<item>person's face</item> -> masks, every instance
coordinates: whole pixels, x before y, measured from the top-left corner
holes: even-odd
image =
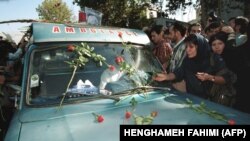
[[[213,34],[211,30],[207,30],[205,33],[207,39],[211,39],[210,38]]]
[[[186,44],[186,49],[187,57],[190,58],[194,58],[197,54],[197,45],[196,45],[192,43],[188,42]]]
[[[190,32],[190,34],[195,34],[196,33],[200,34],[201,32],[201,27],[199,26],[192,26]]]
[[[220,53],[221,55],[225,47],[225,45],[223,41],[217,39],[213,41],[212,44],[212,48],[213,52],[220,55]]]
[[[169,37],[171,41],[171,42],[176,43],[177,39],[176,34],[176,30],[175,32],[172,25],[169,30]]]
[[[156,44],[160,42],[162,38],[163,35],[161,34],[162,33],[158,34],[154,31],[152,31],[151,34],[151,38],[152,42]]]
[[[238,25],[235,25],[235,29],[234,27],[236,33],[240,33],[240,27],[242,26]]]
[[[170,43],[171,41],[170,35],[168,34],[164,34],[163,37],[166,42]]]
[[[213,35],[214,35],[222,30],[221,29],[220,27],[216,27],[218,28],[210,29],[210,30],[212,34]]]
[[[231,19],[233,20],[230,20],[228,24],[230,25],[228,26],[231,26],[234,30],[235,26],[235,19]]]
[[[210,17],[208,17],[207,22],[207,26],[211,24],[212,22],[212,18]]]

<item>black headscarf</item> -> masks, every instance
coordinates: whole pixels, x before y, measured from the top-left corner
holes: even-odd
[[[187,43],[192,43],[197,46],[197,55],[193,58],[188,58],[186,55],[185,61],[184,59],[186,66],[184,67],[186,67],[194,73],[200,72],[204,72],[208,69],[209,65],[209,57],[211,52],[211,48],[208,43],[208,42],[202,35],[198,34],[190,34],[189,36],[185,38],[184,42]]]
[[[212,83],[211,81],[203,81],[199,80],[196,76],[197,72],[204,72],[210,74],[214,74],[220,70],[224,65],[223,61],[219,55],[213,54],[207,40],[201,35],[197,34],[191,34],[183,41],[186,43],[191,43],[195,45],[197,50],[197,52],[196,56],[192,58],[188,58],[188,56],[186,56],[182,65],[179,69],[174,72],[176,77],[176,80],[180,80],[185,79],[186,83],[187,92],[205,98],[208,96],[208,91],[211,87]],[[211,62],[209,61],[213,58],[214,65],[211,65],[212,60]]]

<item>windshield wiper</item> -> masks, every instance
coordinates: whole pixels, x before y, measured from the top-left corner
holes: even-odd
[[[99,98],[107,99],[111,99],[117,102],[120,101],[120,98],[116,96],[119,95],[131,93],[144,93],[149,91],[150,90],[156,90],[171,91],[171,89],[166,87],[162,87],[146,86],[140,86],[138,87],[137,87],[130,89],[115,93],[111,95],[106,95],[99,93],[92,94],[76,93],[69,93],[71,92],[66,93],[66,98],[69,99],[84,97],[86,97],[89,99],[87,100]]]
[[[88,97],[88,99],[102,98],[107,99],[111,99],[115,101],[119,101],[121,99],[110,95],[106,95],[98,93],[97,95],[97,93],[93,94],[89,94],[79,93],[72,93],[68,92],[67,94],[66,92],[66,98],[69,99],[84,97]]]
[[[162,87],[147,86],[140,86],[138,87],[137,87],[130,89],[115,93],[113,95],[125,94],[132,93],[143,93],[148,91],[149,90],[160,90],[167,91],[171,91],[171,89],[170,88]]]

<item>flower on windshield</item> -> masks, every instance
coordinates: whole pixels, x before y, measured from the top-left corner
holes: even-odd
[[[94,47],[90,47],[87,43],[82,43],[79,45],[68,45],[67,47],[67,51],[70,52],[74,53],[74,55],[75,55],[73,59],[69,61],[64,61],[69,64],[73,69],[72,75],[66,88],[65,93],[63,93],[63,96],[60,102],[59,108],[61,108],[67,92],[72,82],[75,75],[76,71],[79,67],[84,67],[89,61],[91,59],[95,62],[100,66],[104,65],[103,64],[103,63],[107,65],[111,71],[114,71],[115,69],[116,68],[109,65],[105,62],[106,60],[106,58],[101,55],[94,52]]]
[[[114,71],[115,70],[115,66],[111,65],[109,65],[109,69],[110,71]]]
[[[117,56],[115,59],[116,64],[120,65],[124,62],[124,58],[121,56]]]
[[[95,54],[94,47],[90,47],[87,43],[82,43],[79,45],[68,45],[67,47],[67,51],[72,53],[73,58],[70,60],[65,62],[70,65],[73,69],[72,75],[67,86],[67,87],[60,103],[60,108],[62,105],[64,100],[70,85],[71,85],[77,69],[81,67],[84,67],[91,59],[95,62],[100,66],[105,65],[109,68],[106,68],[113,73],[118,73],[123,72],[128,75],[133,83],[137,86],[141,86],[142,84],[138,82],[137,83],[134,81],[143,81],[139,78],[145,75],[136,76],[140,74],[141,74],[139,70],[136,71],[136,70],[132,65],[127,62],[126,61],[123,56],[125,51],[129,51],[130,45],[124,42],[122,37],[123,37],[121,32],[117,35],[121,38],[124,49],[122,50],[120,55],[117,55],[114,59],[115,64],[112,65],[107,63],[105,58],[101,55],[96,53]],[[156,111],[155,113],[148,116],[147,117],[139,116],[136,119],[140,125],[140,121],[143,124],[149,124],[153,122],[154,117],[156,117],[157,113]],[[104,121],[104,116],[99,114],[93,113],[96,122],[100,123]],[[137,102],[133,97],[130,102],[130,103],[132,107],[132,111],[134,111],[136,106]],[[131,111],[126,111],[125,114],[125,119],[130,119],[132,115],[135,116]],[[118,67],[120,71],[115,71]]]

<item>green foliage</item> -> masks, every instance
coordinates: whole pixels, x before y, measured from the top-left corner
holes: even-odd
[[[217,112],[217,111],[209,109],[203,101],[198,105],[194,105],[192,101],[190,99],[186,99],[186,104],[193,110],[201,114],[204,113],[208,115],[213,118],[218,119],[216,120],[221,120],[226,122],[228,121],[224,115],[220,113]]]
[[[145,116],[141,116],[133,115],[134,119],[136,125],[149,125],[153,123],[154,117],[153,117],[150,115]]]
[[[136,70],[132,67],[133,66],[125,62],[124,62],[122,63],[121,63],[120,67],[120,71],[122,71],[126,72],[127,75],[131,76],[135,71]]]
[[[67,63],[72,67],[83,67],[85,66],[88,61],[89,63],[89,59],[93,59],[94,61],[98,63],[99,67],[100,65],[101,67],[104,62],[105,64],[106,58],[102,56],[101,55],[94,52],[94,47],[90,47],[87,43],[82,43],[78,46],[73,46],[74,48],[73,50],[76,55],[74,59],[71,61],[66,61],[66,63]]]
[[[44,0],[39,6],[38,4],[38,8],[36,8],[37,13],[38,11],[39,19],[50,22],[60,23],[69,22],[71,21],[72,13],[70,9],[67,6],[65,2],[62,2],[62,0]]]
[[[92,8],[99,11],[103,13],[102,24],[103,25],[114,26],[121,27],[125,27],[136,28],[141,29],[142,27],[150,25],[153,21],[151,20],[146,19],[146,8],[147,2],[150,2],[150,0],[76,0],[72,3],[76,3],[81,7],[87,6],[86,7]]]
[[[175,14],[176,10],[179,9],[180,9],[184,12],[186,8],[188,6],[194,5],[192,6],[197,7],[198,7],[199,1],[201,0],[168,0],[167,6],[166,4],[165,6],[166,10],[164,11],[170,14]],[[182,13],[184,14],[186,13]]]
[[[135,108],[138,103],[135,99],[134,97],[133,97],[130,102],[132,109],[136,109]]]

